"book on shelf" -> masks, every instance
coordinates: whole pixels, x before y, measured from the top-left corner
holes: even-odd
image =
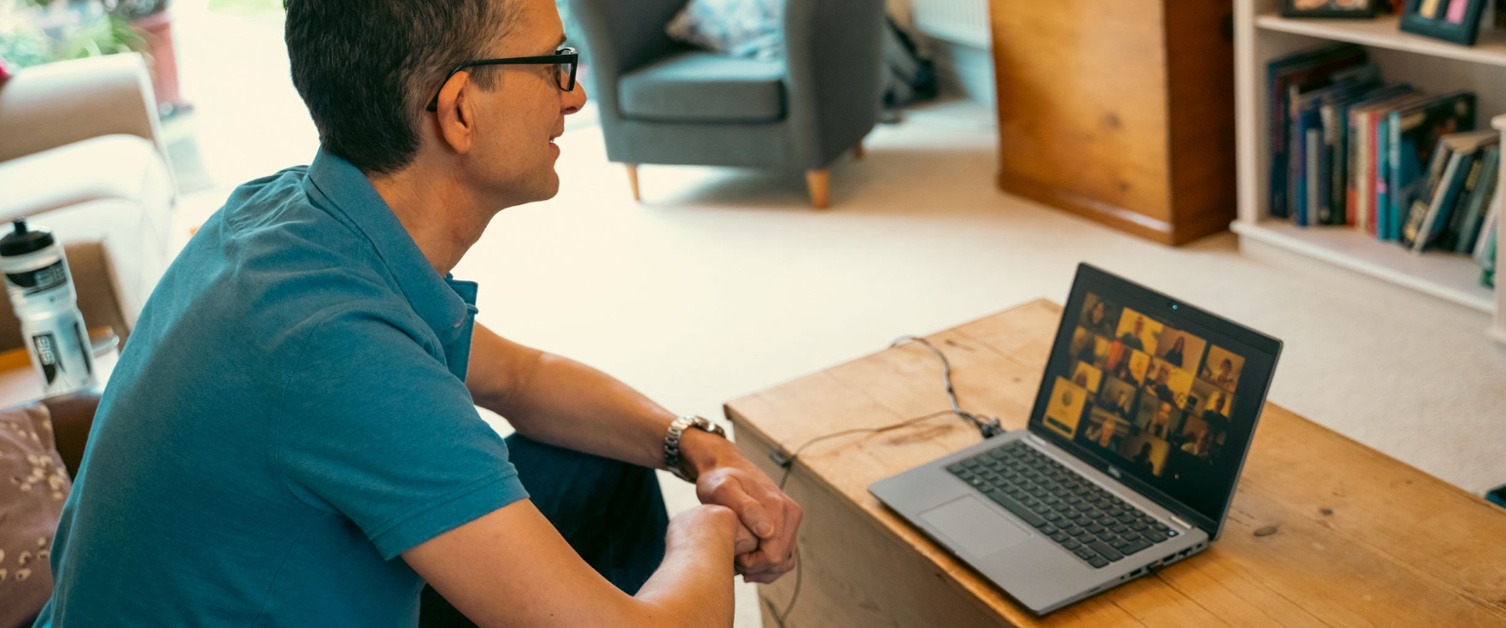
[[[1474,260],[1482,269],[1481,282],[1486,285],[1494,288],[1494,274],[1497,267],[1498,245],[1500,227],[1499,223],[1502,218],[1503,188],[1499,184],[1494,194],[1475,249],[1473,255]]]
[[[1328,198],[1330,221],[1325,224],[1338,225],[1353,224],[1353,204],[1350,200],[1350,154],[1355,149],[1355,135],[1350,133],[1349,112],[1352,108],[1365,106],[1412,92],[1410,85],[1404,85],[1381,86],[1347,98],[1340,99],[1324,104],[1320,109],[1329,167],[1328,178]]]
[[[1443,176],[1444,170],[1451,156],[1451,151],[1445,138],[1438,138],[1430,158],[1429,166],[1418,182],[1418,195],[1422,198],[1431,198],[1432,192],[1437,189]]]
[[[1291,151],[1288,160],[1287,201],[1290,217],[1299,227],[1314,224],[1326,224],[1332,220],[1331,209],[1327,201],[1325,180],[1308,175],[1326,172],[1326,152],[1320,152],[1308,142],[1310,134],[1317,132],[1321,147],[1324,131],[1323,106],[1342,101],[1351,100],[1375,89],[1381,84],[1379,66],[1367,63],[1335,72],[1330,78],[1331,83],[1320,87],[1313,83],[1292,85],[1288,99],[1291,109],[1289,114]]]
[[[1482,131],[1447,135],[1440,140],[1437,150],[1446,152],[1448,161],[1438,182],[1427,198],[1418,198],[1412,202],[1401,236],[1401,243],[1414,252],[1420,252],[1432,245],[1441,241],[1444,248],[1452,249],[1458,236],[1455,230],[1462,224],[1456,216],[1474,187],[1478,185],[1484,165],[1482,159],[1486,146],[1499,143],[1499,135],[1492,131]]]
[[[1463,186],[1454,201],[1452,209],[1447,212],[1449,223],[1443,230],[1436,243],[1437,248],[1451,252],[1461,252],[1469,247],[1462,242],[1469,236],[1469,222],[1475,219],[1470,216],[1468,207],[1473,199],[1479,192],[1481,186],[1487,183],[1487,160],[1489,156],[1488,150],[1499,145],[1499,136],[1492,131],[1486,131],[1494,135],[1488,146],[1476,149],[1471,160],[1469,170],[1464,180]]]
[[[1472,252],[1482,232],[1489,203],[1494,197],[1499,183],[1500,165],[1500,145],[1486,147],[1481,162],[1481,175],[1465,204],[1458,238],[1453,248],[1455,252],[1468,254]]]
[[[1377,133],[1382,119],[1393,109],[1425,100],[1428,96],[1416,91],[1351,110],[1351,132],[1359,135],[1358,149],[1352,160],[1353,181],[1350,186],[1356,198],[1355,219],[1353,223],[1358,229],[1373,236],[1381,234],[1377,220],[1378,194],[1384,189],[1379,187],[1381,170],[1378,156],[1382,154]]]
[[[1373,205],[1368,208],[1374,230],[1371,234],[1381,241],[1394,240],[1393,235],[1394,227],[1390,219],[1392,215],[1389,211],[1383,211],[1384,207],[1389,209],[1391,196],[1389,188],[1390,179],[1388,175],[1391,151],[1390,146],[1391,137],[1390,130],[1390,111],[1377,114],[1373,120],[1373,133],[1375,138],[1373,159],[1375,164],[1373,178],[1369,184],[1375,189]]]
[[[1337,113],[1338,123],[1344,130],[1347,146],[1343,157],[1342,204],[1345,209],[1345,215],[1342,224],[1355,225],[1363,230],[1367,230],[1368,220],[1357,210],[1365,201],[1361,196],[1358,184],[1361,179],[1364,166],[1363,156],[1369,148],[1370,141],[1360,122],[1359,113],[1373,107],[1417,93],[1410,85],[1403,84],[1385,87],[1356,102],[1345,105]]]
[[[1481,283],[1489,287],[1495,288],[1494,278],[1498,263],[1499,227],[1498,225],[1481,238],[1483,244],[1482,255],[1477,258],[1482,268]],[[1497,223],[1500,219],[1500,212],[1496,211]]]
[[[1289,124],[1291,87],[1300,85],[1312,90],[1332,84],[1334,73],[1350,67],[1362,65],[1368,61],[1368,54],[1363,47],[1349,43],[1336,43],[1295,53],[1272,61],[1267,66],[1267,89],[1269,124],[1268,140],[1270,161],[1268,197],[1270,215],[1282,218],[1290,218],[1288,179],[1291,167],[1288,158],[1292,136]]]
[[[1435,192],[1445,185],[1445,175],[1452,177],[1456,171],[1448,170],[1448,166],[1454,161],[1455,153],[1448,135],[1437,139],[1426,172],[1420,174],[1416,187],[1416,192],[1406,212],[1402,214],[1403,231],[1400,244],[1405,247],[1411,248],[1433,202]]]
[[[1461,162],[1464,156],[1456,153],[1451,153],[1438,187],[1429,199],[1416,199],[1410,207],[1400,240],[1401,245],[1415,252],[1421,252],[1424,233],[1435,222],[1443,204],[1451,201],[1455,188],[1455,179],[1463,177],[1465,171],[1461,167]]]
[[[1409,208],[1416,197],[1416,182],[1424,164],[1428,163],[1440,137],[1453,133],[1475,130],[1476,95],[1469,91],[1458,91],[1394,110],[1389,113],[1386,128],[1389,135],[1385,142],[1388,152],[1386,157],[1387,203],[1380,206],[1378,210],[1386,215],[1382,221],[1390,230],[1380,239],[1385,240],[1400,239],[1405,207]]]

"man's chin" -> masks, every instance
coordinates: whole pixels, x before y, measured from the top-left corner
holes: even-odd
[[[561,186],[561,181],[559,175],[551,167],[541,187],[544,194],[540,200],[548,200],[557,196]]]
[[[560,180],[557,174],[551,170],[543,180],[534,183],[536,184],[528,186],[527,194],[520,204],[539,202],[550,200],[557,196],[560,188]]]

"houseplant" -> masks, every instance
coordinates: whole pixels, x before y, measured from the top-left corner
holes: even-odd
[[[144,37],[146,47],[145,51],[150,60],[155,95],[162,117],[166,118],[190,108],[180,94],[175,50],[172,35],[172,19],[169,0],[101,0],[111,15],[126,21]]]
[[[123,19],[111,14],[96,2],[71,2],[36,0],[0,0],[0,56],[16,69],[62,60],[144,50],[145,42]]]

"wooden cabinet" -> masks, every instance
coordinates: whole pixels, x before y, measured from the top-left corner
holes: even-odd
[[[991,0],[1000,148],[999,188],[1006,192],[1029,198],[1161,243],[1177,245],[1226,229],[1235,216],[1234,68],[1230,0],[1056,0],[1049,2]]]

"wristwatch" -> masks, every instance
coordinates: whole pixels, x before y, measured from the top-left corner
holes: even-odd
[[[664,444],[665,460],[665,467],[677,477],[689,482],[695,482],[695,474],[681,454],[680,445],[684,432],[687,428],[695,428],[726,439],[726,435],[723,428],[706,418],[692,415],[685,415],[677,418],[671,423],[667,431]]]

